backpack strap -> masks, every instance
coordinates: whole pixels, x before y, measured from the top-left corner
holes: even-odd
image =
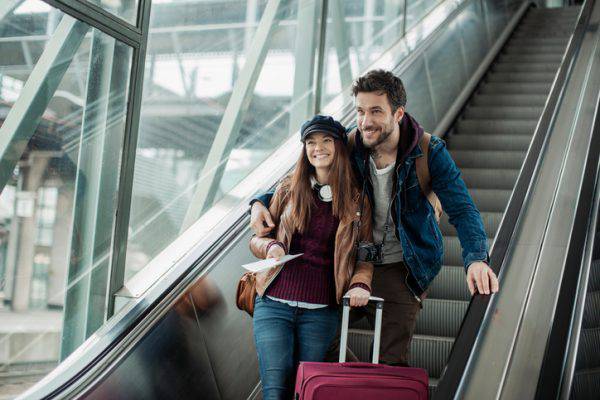
[[[442,212],[442,208],[439,199],[432,189],[430,171],[429,172],[428,162],[429,146],[431,139],[431,134],[427,133],[424,133],[420,140],[420,147],[424,155],[415,159],[417,179],[422,192],[427,198],[435,212],[436,218],[439,222]]]

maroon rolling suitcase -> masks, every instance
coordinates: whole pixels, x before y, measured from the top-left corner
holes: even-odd
[[[381,329],[383,299],[371,297],[370,301],[376,301],[376,316],[373,355],[373,363],[345,363],[350,308],[348,299],[344,297],[339,363],[309,362],[301,362],[299,366],[296,379],[295,394],[295,400],[328,400],[333,399],[356,400],[386,400],[390,399],[399,400],[426,400],[428,396],[428,376],[425,370],[418,368],[397,367],[378,364]]]

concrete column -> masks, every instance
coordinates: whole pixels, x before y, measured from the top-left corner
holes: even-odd
[[[53,241],[50,255],[51,259],[49,270],[48,295],[48,306],[63,307],[66,287],[66,279],[69,263],[70,247],[71,243],[74,200],[74,192],[72,182],[62,184],[58,189],[58,195],[56,209],[56,217],[53,229]]]
[[[8,300],[12,300],[17,254],[19,238],[19,228],[20,226],[19,221],[16,215],[16,199],[15,197],[13,208],[13,215],[9,231],[8,245],[5,269],[4,282],[4,299]],[[19,190],[18,186],[15,191]]]
[[[16,216],[19,221],[18,238],[18,245],[14,283],[14,287],[12,307],[14,311],[20,312],[28,310],[29,303],[32,271],[33,269],[33,260],[35,251],[36,223],[36,202],[35,194],[41,185],[49,159],[44,156],[39,156],[34,153],[30,153],[28,165],[21,168],[23,183],[22,188],[25,193],[31,193],[32,199],[32,203],[25,212],[22,217]]]

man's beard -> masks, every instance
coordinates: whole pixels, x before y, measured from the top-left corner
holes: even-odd
[[[367,143],[363,140],[363,143],[365,147],[369,149],[373,149],[378,146],[384,142],[390,137],[393,132],[393,127],[391,128],[386,130],[382,128],[380,136],[372,143],[371,144]]]

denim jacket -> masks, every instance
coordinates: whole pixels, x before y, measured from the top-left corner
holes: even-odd
[[[421,296],[438,273],[443,263],[443,243],[441,231],[436,220],[433,208],[421,190],[417,177],[415,159],[424,155],[417,141],[423,133],[423,128],[406,112],[400,124],[401,145],[399,145],[395,168],[396,176],[392,213],[396,228],[395,234],[402,245],[404,260],[410,272],[406,282],[411,291],[417,296]],[[475,261],[490,262],[487,246],[487,237],[480,214],[471,197],[456,165],[452,159],[442,139],[432,135],[429,146],[428,162],[432,188],[438,197],[451,224],[456,228],[461,245],[465,269]],[[351,152],[351,159],[360,185],[366,183],[366,193],[374,205],[373,192],[368,169],[370,164],[364,161],[369,153],[362,143],[360,134],[356,134],[356,140]],[[272,193],[267,193],[255,198],[267,206]]]

